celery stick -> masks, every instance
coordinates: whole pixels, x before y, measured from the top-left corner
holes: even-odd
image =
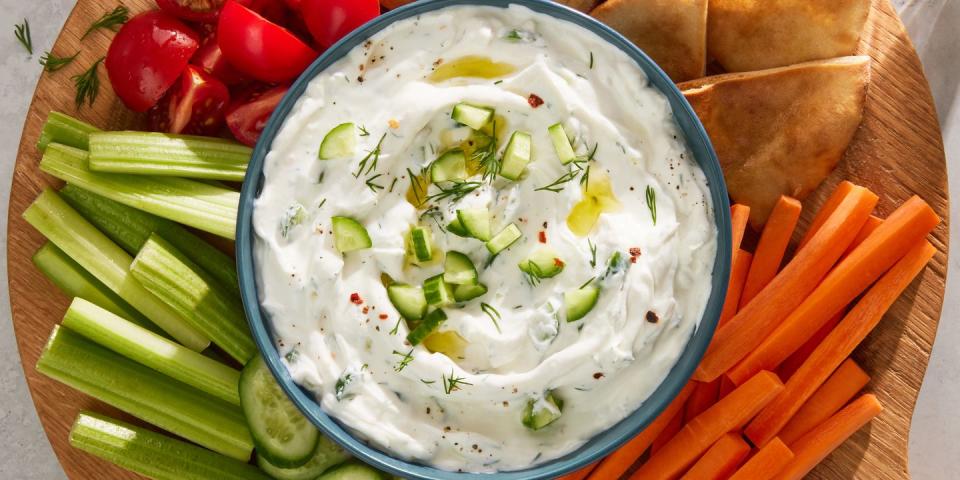
[[[92,412],[81,412],[71,428],[69,439],[72,446],[115,464],[120,467],[155,480],[270,480],[269,476],[252,466],[188,443]]]
[[[145,289],[128,273],[133,260],[129,255],[100,232],[67,204],[52,190],[46,189],[23,214],[24,218],[54,244],[97,279],[179,342],[192,350],[201,351],[209,345],[209,340],[173,309]]]
[[[119,203],[76,186],[67,184],[60,191],[60,195],[69,204],[106,235],[132,255],[136,255],[152,233],[156,233],[173,245],[227,288],[238,289],[238,283],[235,262],[230,256],[173,222]]]
[[[135,258],[129,271],[145,288],[168,304],[229,355],[242,364],[246,363],[256,352],[240,301],[233,291],[224,291],[212,278],[169,243],[153,233]]]
[[[88,134],[101,131],[98,128],[74,118],[56,111],[52,111],[48,115],[37,144],[37,149],[43,152],[50,143],[57,143],[77,148],[87,150],[89,145]]]
[[[172,177],[160,177],[92,172],[89,168],[87,152],[59,144],[49,144],[40,163],[41,170],[60,179],[118,202],[153,214],[180,223],[230,239],[234,238],[240,193],[193,180]]]
[[[250,148],[235,142],[218,138],[147,132],[97,132],[89,135],[90,170],[98,172],[127,173],[141,175],[157,175],[220,180],[242,182],[252,153]]]
[[[148,331],[81,298],[76,298],[69,307],[62,322],[64,326],[96,343],[139,363],[235,405],[240,405],[238,385],[240,372],[204,355],[185,348]]]
[[[217,452],[239,460],[247,461],[254,446],[244,416],[239,408],[137,363],[92,342],[67,328],[58,325],[54,329],[37,363],[39,372],[147,422]]]

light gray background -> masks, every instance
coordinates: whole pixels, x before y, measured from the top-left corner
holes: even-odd
[[[960,397],[960,328],[956,321],[960,304],[960,227],[960,129],[960,55],[960,0],[894,0],[917,46],[933,91],[946,143],[953,203],[952,252],[944,313],[911,431],[910,468],[915,479],[948,479],[957,477],[955,462],[960,456],[960,417],[957,413]],[[41,72],[37,62],[41,53],[50,47],[74,3],[69,0],[0,0],[0,30],[7,29],[0,37],[0,171],[0,238],[6,239],[6,216],[11,176],[23,122],[35,84]],[[0,479],[59,479],[65,478],[42,431],[24,380],[12,328],[7,287],[0,285],[0,437],[6,442],[0,450]],[[35,53],[29,57],[13,37],[12,29],[24,18],[30,19]],[[6,246],[0,252],[0,265],[6,274]]]

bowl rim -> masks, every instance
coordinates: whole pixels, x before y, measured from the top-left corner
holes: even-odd
[[[659,415],[686,384],[703,355],[715,330],[726,293],[732,253],[732,239],[728,196],[719,161],[703,126],[682,93],[659,66],[639,48],[613,29],[578,11],[548,0],[433,0],[416,2],[380,15],[343,38],[312,63],[292,85],[270,118],[253,152],[241,190],[235,244],[239,281],[244,310],[256,344],[268,367],[286,394],[303,414],[325,434],[357,458],[389,473],[407,478],[429,480],[461,480],[466,479],[525,480],[554,478],[580,469],[607,455],[636,435]],[[674,117],[696,161],[704,172],[708,185],[718,232],[711,293],[702,317],[677,361],[651,396],[632,412],[607,430],[599,433],[579,448],[561,457],[527,469],[492,473],[470,473],[449,471],[395,457],[368,444],[324,412],[312,393],[295,383],[281,360],[259,300],[253,254],[254,234],[252,224],[254,202],[262,187],[264,162],[273,140],[311,80],[368,38],[397,21],[454,6],[489,6],[505,8],[510,5],[519,5],[587,29],[627,54],[647,75],[651,85],[665,95],[671,106]]]

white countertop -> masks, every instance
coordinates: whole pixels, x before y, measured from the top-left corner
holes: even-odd
[[[955,319],[960,308],[960,252],[960,189],[960,62],[956,62],[960,39],[960,0],[894,0],[917,46],[935,97],[947,151],[952,207],[952,246],[946,299],[931,362],[923,386],[910,437],[910,469],[915,479],[943,479],[956,478],[954,461],[960,457],[960,416],[956,412],[960,397],[960,328]],[[6,216],[11,176],[23,122],[40,70],[37,62],[41,53],[49,48],[73,5],[71,0],[0,0],[0,27],[6,31],[0,39],[0,106],[0,174],[0,238],[6,238]],[[8,293],[5,287],[0,289],[0,434],[7,442],[0,450],[0,478],[27,480],[65,478],[43,433],[28,392],[17,352],[10,316]],[[35,55],[27,56],[10,31],[24,18],[30,19]],[[0,251],[0,264],[6,273],[6,247]]]

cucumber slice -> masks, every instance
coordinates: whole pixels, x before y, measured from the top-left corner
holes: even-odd
[[[548,132],[556,152],[562,164],[567,165],[576,159],[576,155],[574,151],[571,143],[561,123],[558,123],[548,127]]]
[[[423,290],[427,303],[432,306],[445,306],[453,302],[454,294],[452,288],[444,280],[443,273],[429,278],[423,282]]]
[[[456,218],[445,227],[447,231],[461,237],[465,237],[465,238],[470,236],[466,229],[458,218]]]
[[[446,254],[444,270],[444,280],[448,283],[459,285],[469,284],[470,285],[476,284],[478,280],[478,274],[474,265],[467,255],[456,251],[451,251]]]
[[[548,392],[542,400],[529,400],[524,410],[522,421],[523,425],[533,430],[539,430],[549,425],[559,419],[562,414],[563,403],[561,399],[553,394],[553,392]]]
[[[432,233],[428,228],[422,227],[414,227],[410,233],[410,240],[414,256],[418,261],[425,262],[430,260],[433,258],[432,243]]]
[[[334,237],[335,248],[342,253],[369,248],[372,246],[372,242],[366,229],[357,221],[348,217],[336,216],[332,218],[332,226]]]
[[[473,285],[468,284],[458,285],[454,288],[454,299],[458,302],[465,302],[479,297],[487,293],[488,289],[484,284],[480,283]]]
[[[564,304],[567,322],[573,322],[581,319],[589,313],[595,306],[598,300],[600,289],[591,285],[582,288],[566,292],[564,295]]]
[[[515,224],[511,223],[486,243],[486,247],[491,254],[496,255],[510,246],[522,237],[522,234],[519,229]]]
[[[469,235],[474,238],[484,241],[489,241],[491,237],[490,220],[490,215],[487,208],[472,208],[470,209],[463,209],[457,210],[457,217],[460,223]]]
[[[349,122],[338,125],[327,133],[321,143],[319,150],[319,159],[324,160],[343,158],[352,156],[356,150],[357,144],[357,132],[354,124]]]
[[[480,107],[464,103],[460,103],[455,106],[452,112],[452,119],[475,130],[481,130],[493,118],[494,112],[493,108]]]
[[[430,170],[432,183],[437,183],[449,181],[461,181],[467,179],[466,162],[466,158],[464,152],[458,148],[444,153],[436,160],[431,165]]]
[[[316,480],[384,480],[386,477],[378,471],[368,466],[357,463],[348,463],[316,478]]]
[[[422,318],[426,312],[428,304],[423,290],[416,286],[396,283],[387,287],[388,296],[391,302],[403,318],[410,320],[418,320]]]
[[[532,145],[532,139],[530,134],[522,131],[515,131],[512,135],[504,152],[500,171],[500,175],[511,180],[518,180],[524,171],[531,159]]]
[[[326,471],[348,460],[350,456],[344,449],[325,436],[321,435],[312,456],[306,464],[295,468],[283,468],[273,465],[263,456],[257,456],[257,466],[271,477],[277,480],[314,480]]]
[[[447,318],[446,314],[440,309],[436,309],[429,313],[423,319],[407,336],[407,340],[411,345],[415,346],[422,342],[425,338],[435,331]]]
[[[531,254],[525,259],[521,261],[518,266],[522,272],[529,274],[534,274],[539,278],[552,278],[564,270],[565,264],[556,250],[550,247],[542,247]]]
[[[262,358],[257,354],[247,364],[242,372],[239,385],[241,404],[258,454],[263,456],[273,465],[285,468],[299,467],[307,463],[313,455],[320,435],[318,430],[303,416],[278,385]]]

